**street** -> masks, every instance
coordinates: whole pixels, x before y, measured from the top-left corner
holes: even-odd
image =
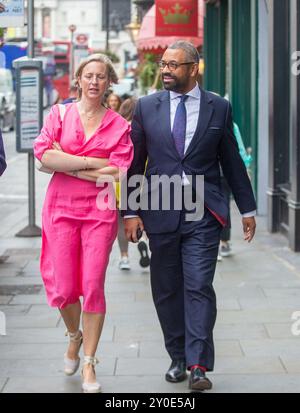
[[[289,250],[286,239],[280,234],[271,235],[267,232],[264,218],[258,217],[257,239],[250,245],[243,243],[240,219],[235,206],[233,206],[233,256],[218,263],[215,279],[215,285],[218,301],[218,316],[215,330],[216,364],[214,373],[209,374],[214,384],[213,392],[231,393],[236,392],[269,392],[276,393],[299,392],[300,386],[299,336],[292,317],[294,313],[300,310],[300,257]],[[4,140],[8,162],[7,170],[0,180],[0,254],[8,258],[0,264],[0,310],[6,314],[6,336],[0,336],[0,392],[7,393],[29,392],[36,393],[81,393],[81,381],[79,373],[70,378],[63,376],[63,357],[67,344],[63,324],[57,310],[49,308],[46,302],[39,270],[39,258],[41,239],[16,238],[15,234],[27,224],[27,155],[15,153],[15,133],[4,133]],[[119,251],[116,243],[111,256],[106,282],[107,316],[97,354],[100,364],[96,367],[97,375],[105,393],[188,393],[187,381],[177,384],[169,384],[163,379],[170,362],[163,345],[162,336],[152,301],[149,280],[149,270],[142,270],[138,265],[139,255],[135,245],[130,245],[131,272],[123,272],[118,269]],[[49,175],[36,172],[37,224],[41,224],[40,213]]]

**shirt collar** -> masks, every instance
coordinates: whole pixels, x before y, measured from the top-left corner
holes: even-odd
[[[190,91],[187,93],[186,94],[186,95],[195,99],[196,99],[200,100],[201,94],[201,92],[198,83],[197,83],[195,87]],[[170,99],[173,100],[179,97],[180,96],[182,96],[182,94],[172,91],[170,91]]]

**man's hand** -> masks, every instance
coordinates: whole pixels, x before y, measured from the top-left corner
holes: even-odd
[[[139,227],[142,232],[144,229],[143,221],[138,217],[133,217],[135,218],[124,218],[124,220],[125,234],[128,241],[131,242],[137,243],[138,242],[137,235],[137,231]]]
[[[249,242],[250,243],[254,237],[256,228],[256,222],[255,217],[250,217],[248,218],[243,218],[242,220],[244,235],[244,240]]]

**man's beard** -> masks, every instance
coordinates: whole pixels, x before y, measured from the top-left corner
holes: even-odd
[[[184,80],[181,81],[177,78],[169,74],[166,74],[162,76],[162,80],[164,87],[166,90],[175,92],[179,93],[186,88],[188,81],[184,81]],[[173,79],[173,81],[169,83],[165,83],[164,80],[164,76],[169,77]]]

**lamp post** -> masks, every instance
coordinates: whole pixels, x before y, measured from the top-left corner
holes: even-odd
[[[74,32],[76,31],[77,27],[73,24],[69,26],[69,30],[71,34],[70,53],[70,64],[69,77],[70,85],[71,85],[74,75]]]
[[[137,48],[137,45],[136,45],[141,25],[138,20],[138,10],[136,6],[132,15],[132,17],[131,22],[127,25],[125,27],[126,32],[129,34],[131,41],[136,48]],[[135,76],[135,89],[137,86],[137,80]]]
[[[135,46],[137,41],[139,32],[141,27],[141,25],[138,21],[138,17],[136,13],[135,14],[132,20],[129,24],[125,26],[125,29],[129,35],[132,42]]]
[[[110,25],[110,21],[109,16],[110,12],[109,7],[109,0],[106,0],[106,16],[105,14],[106,21],[106,42],[105,51],[108,52],[109,50],[109,43]]]
[[[41,228],[36,225],[36,218],[35,187],[35,163],[33,151],[28,153],[28,202],[29,222],[27,226],[16,234],[16,237],[37,237],[41,236]],[[27,56],[30,60],[34,58],[34,0],[28,0],[27,7],[27,37],[28,43],[27,52]]]

